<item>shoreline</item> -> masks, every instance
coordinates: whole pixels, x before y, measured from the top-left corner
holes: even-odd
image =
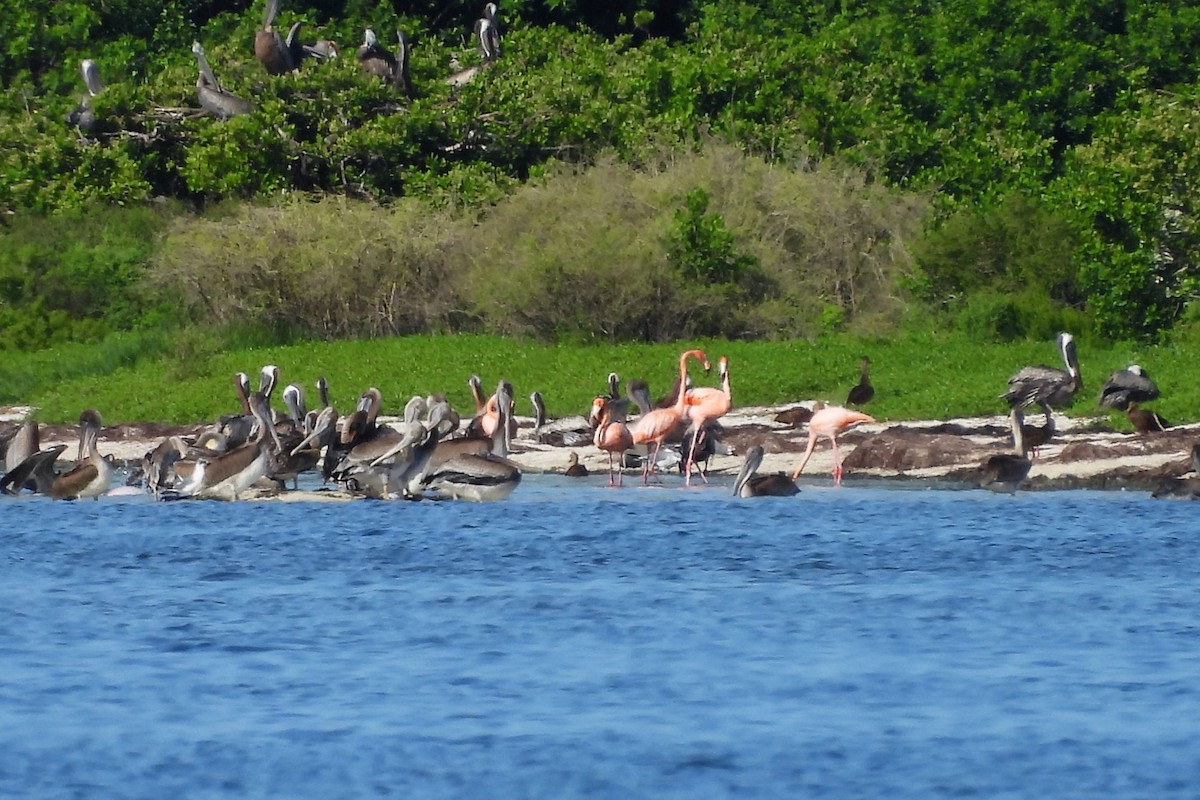
[[[1056,431],[1052,441],[1040,448],[1023,489],[1124,489],[1152,491],[1163,479],[1191,475],[1190,450],[1200,438],[1200,423],[1173,427],[1164,432],[1146,435],[1112,430],[1103,416],[1073,418],[1055,415]],[[846,483],[852,485],[856,477],[971,486],[981,465],[992,455],[1012,451],[1007,415],[980,417],[862,424],[837,437],[843,458]],[[751,445],[761,445],[766,452],[759,472],[791,472],[802,455],[808,440],[807,429],[773,421],[777,413],[797,406],[793,404],[737,408],[721,420],[718,439],[733,455],[714,455],[709,465],[709,475],[735,475],[742,465],[742,455]],[[553,420],[536,432],[531,417],[518,417],[518,435],[513,441],[511,459],[530,473],[562,473],[573,451],[594,476],[607,474],[607,454],[592,446],[581,417]],[[157,423],[126,423],[103,427],[99,442],[100,451],[129,467],[168,435],[195,435],[210,424],[172,425]],[[831,481],[832,452],[827,440],[819,441],[801,482]],[[66,443],[70,457],[78,439],[73,425],[43,425],[41,436],[42,447]],[[27,409],[0,409],[0,422],[24,418]],[[626,478],[637,477],[637,470],[626,467]],[[397,417],[380,417],[382,424],[396,421]]]

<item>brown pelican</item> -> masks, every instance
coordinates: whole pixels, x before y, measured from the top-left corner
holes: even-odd
[[[424,484],[436,498],[469,500],[478,502],[505,499],[521,481],[521,471],[518,465],[504,457],[491,452],[469,451],[462,449],[460,443],[484,444],[485,440],[467,440],[461,439],[443,443],[455,447],[437,448],[430,460],[428,471],[424,478]],[[500,410],[500,418],[492,436],[492,449],[502,447],[512,404],[503,383],[498,389],[497,406]]]
[[[395,79],[397,64],[395,56],[385,48],[379,44],[375,32],[369,27],[365,29],[363,44],[358,47],[357,52],[358,61],[364,70],[388,83],[392,83]]]
[[[733,485],[733,495],[738,497],[791,496],[799,493],[800,489],[785,472],[777,472],[769,474],[756,474],[764,456],[764,449],[756,444],[747,451],[745,459]]]
[[[473,31],[478,40],[481,62],[485,64],[492,62],[499,58],[501,54],[499,29],[496,17],[497,7],[495,3],[490,2],[485,5],[482,17],[476,21]]]
[[[285,40],[274,27],[274,22],[279,10],[279,0],[267,0],[264,12],[263,27],[256,32],[254,42],[255,56],[270,75],[279,75],[298,70],[305,51],[297,39],[301,25],[300,21],[294,24]]]
[[[1152,410],[1140,408],[1138,403],[1130,401],[1126,409],[1126,415],[1131,424],[1138,433],[1143,435],[1155,432],[1161,432],[1172,426],[1156,412]]]
[[[1032,465],[1022,431],[1023,414],[1019,408],[1012,408],[1010,421],[1015,448],[1013,453],[998,454],[989,457],[982,467],[979,485],[992,491],[1014,493],[1027,478]]]
[[[588,468],[579,461],[579,457],[577,451],[571,450],[568,455],[568,465],[564,472],[567,477],[586,477],[590,474]]]
[[[55,499],[73,499],[85,497],[96,498],[108,490],[114,470],[112,462],[100,454],[96,446],[101,426],[100,414],[94,409],[86,409],[80,417],[79,459],[73,469],[57,477],[53,482],[50,492],[51,497]]]
[[[397,28],[397,48],[395,56],[396,64],[392,80],[394,87],[402,94],[411,100],[414,95],[409,65],[409,42],[405,33]]]
[[[222,120],[228,119],[234,116],[251,113],[254,109],[252,104],[227,92],[222,88],[207,62],[203,48],[198,41],[193,41],[192,50],[196,57],[199,71],[196,85],[199,104],[207,111]]]
[[[1099,406],[1125,411],[1130,402],[1144,403],[1156,399],[1159,395],[1159,389],[1141,366],[1134,364],[1124,369],[1112,372],[1102,387],[1098,402]]]
[[[335,41],[327,39],[321,39],[316,41],[313,45],[304,47],[305,54],[322,61],[326,61],[338,58],[340,53],[337,43]]]
[[[626,395],[632,403],[637,406],[639,414],[648,414],[652,409],[652,405],[650,393],[646,380],[635,378],[628,381],[626,387]]]
[[[95,123],[95,115],[91,105],[91,98],[99,95],[103,88],[95,62],[89,58],[81,61],[81,73],[87,92],[73,111],[68,114],[67,123],[78,128],[82,132],[89,133],[93,130]]]
[[[435,403],[424,426],[418,420],[410,423],[405,438],[373,461],[370,466],[383,472],[383,488],[381,496],[389,497],[394,489],[407,499],[420,498],[425,477],[429,470],[430,461],[440,439],[450,431],[452,422],[447,416],[450,408],[448,403]]]
[[[585,444],[591,440],[593,425],[578,415],[547,421],[544,401],[540,392],[535,391],[529,396],[533,407],[535,424],[533,438],[540,443],[571,447]]]
[[[1022,410],[1035,403],[1041,406],[1048,417],[1051,409],[1068,405],[1082,385],[1074,338],[1068,333],[1063,332],[1058,335],[1057,342],[1066,367],[1066,371],[1042,365],[1025,367],[1008,379],[1009,388],[1001,397],[1007,400],[1012,408]]]
[[[239,495],[259,480],[286,469],[287,463],[285,453],[271,418],[271,411],[266,398],[260,391],[250,396],[250,405],[259,422],[255,439],[227,452],[208,458],[197,459],[190,482],[178,491],[181,496],[208,497],[237,500]]]
[[[1192,446],[1190,459],[1193,477],[1187,478],[1181,477],[1164,479],[1153,492],[1151,497],[1158,498],[1168,498],[1195,499],[1200,496],[1200,443]]]
[[[862,405],[870,401],[873,397],[874,393],[874,389],[869,379],[868,373],[870,362],[870,358],[864,355],[860,360],[860,381],[849,391],[847,399],[847,405],[853,405],[857,406]]]
[[[13,470],[26,459],[40,450],[40,441],[38,423],[31,419],[26,419],[19,425],[15,427],[4,436],[3,447],[4,458],[3,462],[4,472],[7,473]]]

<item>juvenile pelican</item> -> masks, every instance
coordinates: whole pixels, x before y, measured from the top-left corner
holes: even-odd
[[[1024,438],[1022,424],[1024,418],[1020,408],[1013,408],[1010,415],[1010,421],[1014,443],[1014,452],[994,455],[988,458],[982,467],[979,485],[992,491],[1014,493],[1027,478],[1032,465]]]
[[[256,32],[254,42],[255,56],[270,75],[279,75],[299,69],[300,62],[305,52],[297,37],[302,23],[296,21],[285,40],[274,27],[274,21],[279,9],[279,0],[267,0],[264,11],[263,27]]]
[[[196,84],[198,103],[207,111],[220,119],[225,120],[234,116],[251,113],[255,108],[252,104],[225,91],[220,84],[208,63],[202,45],[197,41],[193,41],[192,50],[196,58],[199,72]]]
[[[791,496],[799,493],[800,489],[786,473],[778,472],[767,474],[756,474],[765,454],[762,446],[754,445],[747,452],[743,464],[734,482],[733,491],[734,496],[746,498],[770,496]]]

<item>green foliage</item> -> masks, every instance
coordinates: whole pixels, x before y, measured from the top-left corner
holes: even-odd
[[[148,209],[111,209],[100,215],[77,213],[45,218],[22,217],[0,232],[0,350],[34,349],[65,341],[95,341],[114,331],[129,331],[155,318],[156,306],[137,290],[163,221],[160,215]]]
[[[1108,116],[1099,135],[1090,145],[1074,150],[1065,176],[1054,186],[1056,201],[1075,215],[1083,236],[1079,259],[1085,266],[1081,278],[1102,333],[1112,336],[1145,336],[1170,327],[1188,301],[1196,297],[1200,282],[1197,266],[1200,242],[1200,86],[1183,96],[1140,93],[1129,98],[1132,113]]]
[[[1045,338],[1064,328],[1079,331],[1093,327],[1081,311],[1085,298],[1075,264],[1079,239],[1064,218],[1043,203],[1015,193],[986,208],[958,210],[913,246],[920,277],[912,285],[919,297],[957,316],[956,324],[964,331],[992,340],[1009,340],[1022,337]]]

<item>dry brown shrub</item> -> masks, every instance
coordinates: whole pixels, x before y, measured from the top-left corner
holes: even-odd
[[[445,215],[409,200],[388,208],[338,197],[315,201],[296,200],[269,207],[242,206],[229,216],[181,220],[169,234],[149,277],[153,286],[179,297],[190,316],[220,324],[260,325],[320,338],[392,335],[450,329],[458,302],[455,296],[456,274],[441,252],[450,222]]]

